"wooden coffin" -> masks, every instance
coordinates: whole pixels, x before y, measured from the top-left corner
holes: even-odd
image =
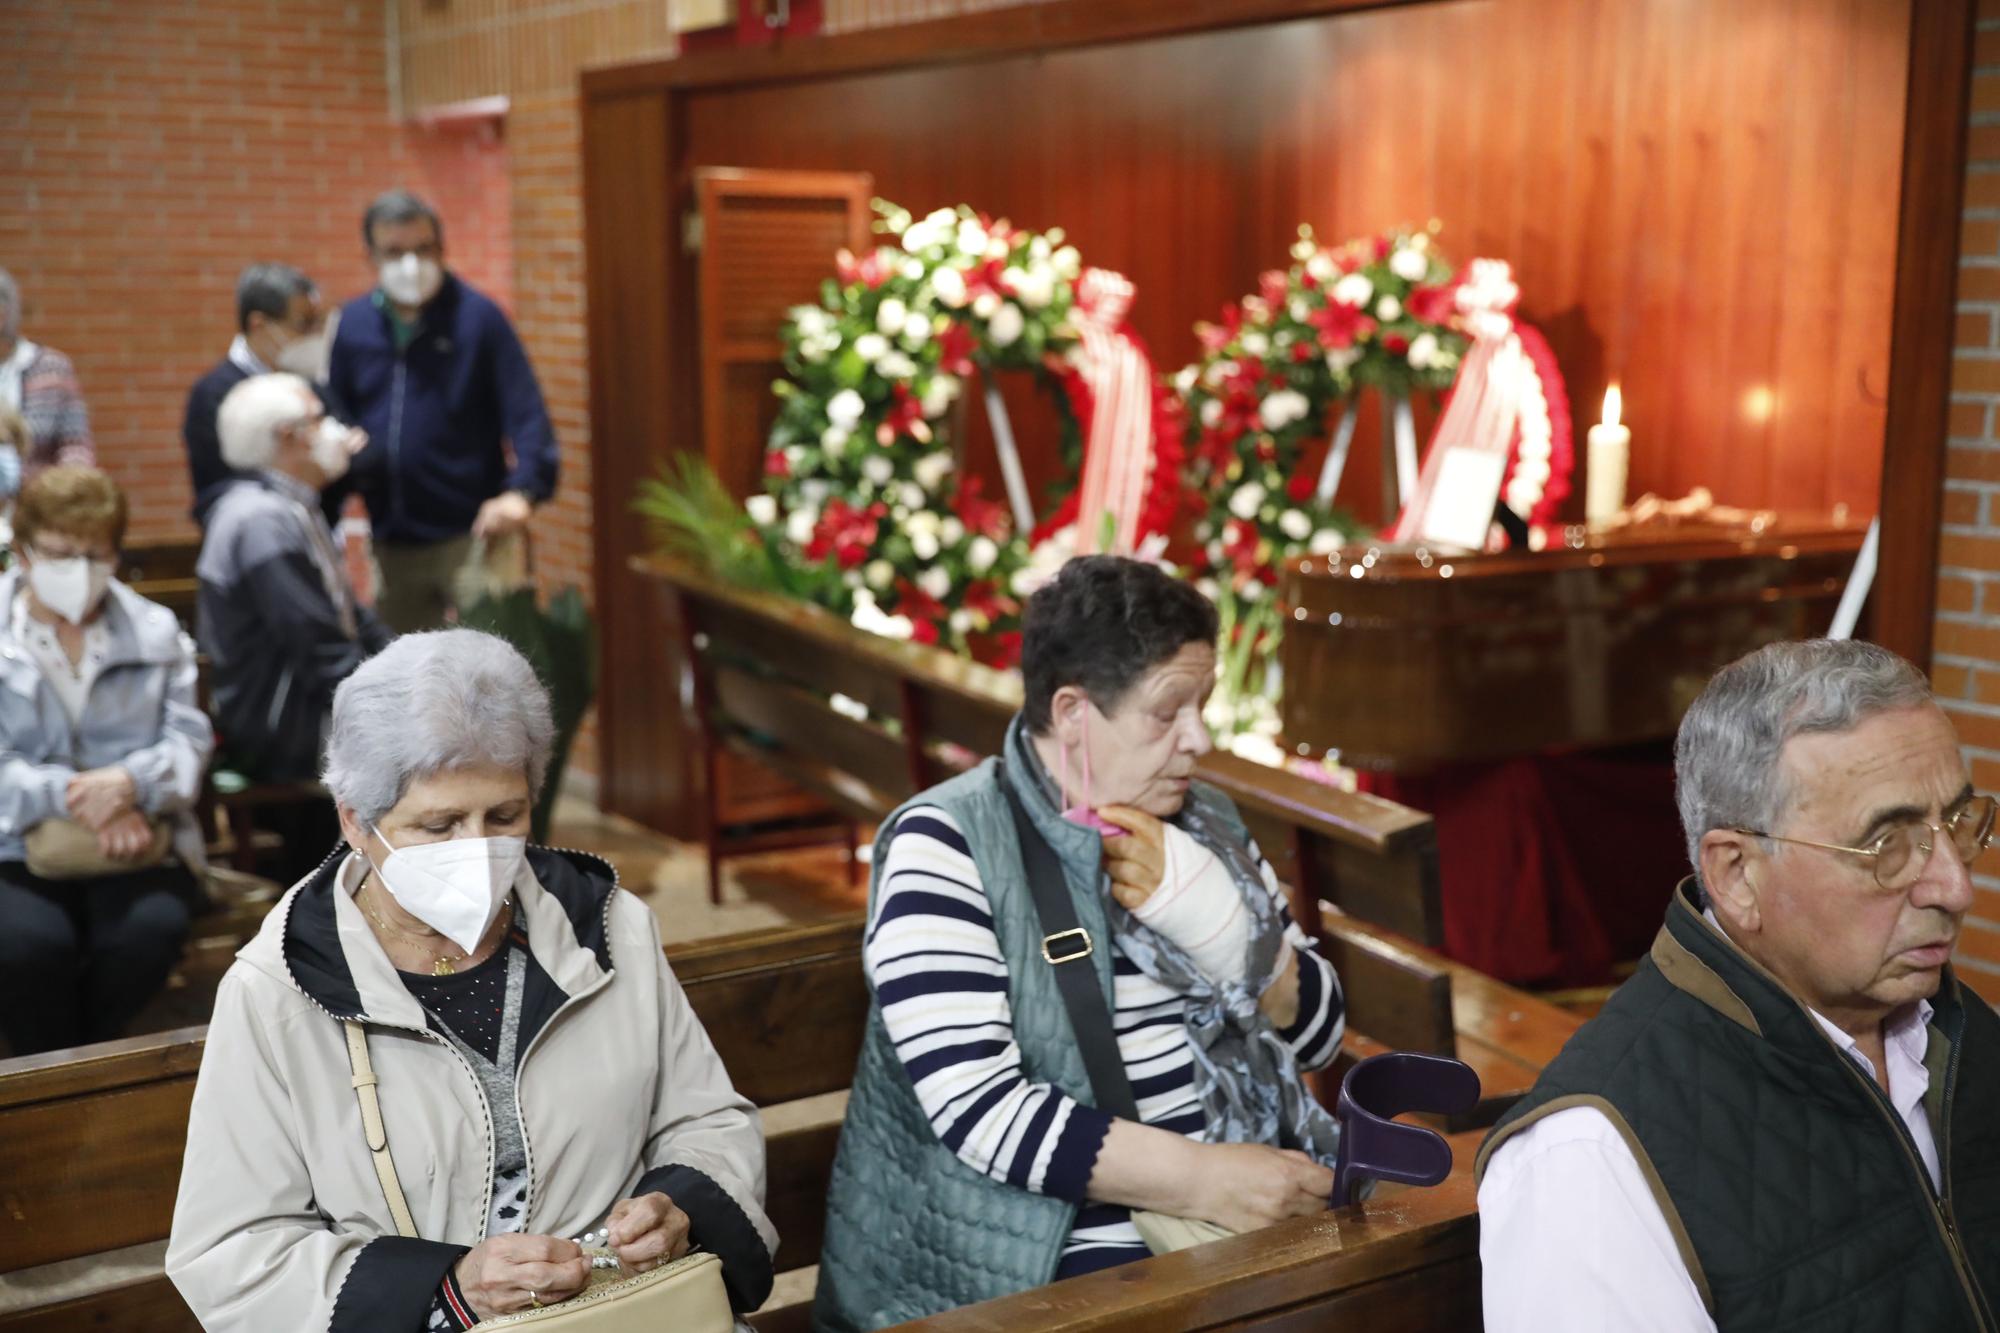
[[[1766,642],[1825,633],[1864,536],[1865,524],[1834,525],[1823,519],[1776,522],[1761,532],[1688,526],[1575,537],[1565,547],[1540,552],[1458,555],[1358,544],[1286,567],[1281,590],[1289,615],[1282,647],[1284,742],[1337,752],[1344,763],[1364,769],[1407,773],[1447,762],[1491,760],[1557,748],[1621,744],[1667,737],[1714,670]]]

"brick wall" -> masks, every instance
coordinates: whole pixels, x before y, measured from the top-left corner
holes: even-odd
[[[142,4],[119,0],[9,0],[0,41],[0,173],[9,195],[0,215],[0,259],[24,288],[23,334],[67,352],[78,366],[102,463],[132,492],[136,533],[191,536],[179,426],[188,385],[222,356],[234,331],[233,289],[240,267],[254,259],[284,259],[312,272],[329,295],[359,291],[369,278],[355,227],[364,202],[403,168],[402,146],[388,119],[382,7],[336,0],[208,0]]]
[[[1956,328],[1956,342],[1939,565],[1934,682],[1959,731],[1977,788],[2000,792],[2000,0],[1982,0],[1976,51]],[[1961,970],[1987,997],[2000,1000],[2000,873],[2000,853],[1989,853],[1975,877],[1979,892],[1958,953]]]

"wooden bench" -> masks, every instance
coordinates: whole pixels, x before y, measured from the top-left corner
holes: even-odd
[[[712,893],[719,892],[718,861],[727,850],[713,811],[717,757],[725,748],[768,765],[858,822],[876,822],[907,798],[1000,749],[1007,722],[1021,705],[1018,673],[996,671],[939,650],[859,631],[820,608],[727,585],[684,561],[662,556],[634,559],[631,568],[655,581],[684,637],[686,659],[693,667]],[[1280,879],[1295,888],[1294,913],[1311,933],[1321,900],[1432,948],[1442,943],[1434,828],[1429,816],[1376,797],[1343,791],[1218,751],[1203,759],[1197,774],[1232,797]],[[867,709],[865,718],[833,706],[835,694]]]
[[[192,1091],[206,1030],[191,1029],[0,1064],[0,1330],[116,1327],[144,1332],[193,1329],[193,1320],[161,1272]],[[824,1222],[824,1194],[868,1009],[860,961],[861,921],[851,918],[676,946],[668,956],[738,1089],[767,1112],[767,1211],[780,1232],[780,1291],[794,1298],[755,1317],[762,1333],[802,1331]],[[1352,919],[1329,913],[1325,945],[1341,965],[1351,1021],[1346,1060],[1384,1047],[1356,1031],[1364,1015],[1398,1048],[1492,1052],[1481,1076],[1513,1078],[1509,1087],[1488,1086],[1484,1108],[1492,1114],[1528,1086],[1538,1065],[1531,1052],[1509,1052],[1537,1002]],[[1081,1279],[1094,1294],[1154,1292],[1154,1272],[1185,1301],[1233,1311],[1244,1299],[1261,1309],[1305,1285],[1319,1298],[1361,1299],[1349,1290],[1391,1257],[1396,1274],[1454,1260],[1457,1232],[1398,1225],[1371,1213],[1363,1231],[1319,1219],[1272,1244],[1265,1264],[1235,1241],[1210,1257],[1165,1256],[1118,1280]],[[1157,1307],[1142,1299],[1110,1327],[1159,1328]],[[1248,1295],[1197,1298],[1190,1286],[1249,1282]],[[1495,1017],[1502,1026],[1491,1032],[1464,1029],[1466,1014]],[[1376,1259],[1332,1261],[1365,1243]],[[1473,998],[1453,1011],[1441,1001],[1458,990]],[[1456,1011],[1461,1030],[1439,1025]],[[1040,1327],[1003,1321],[993,1327]]]

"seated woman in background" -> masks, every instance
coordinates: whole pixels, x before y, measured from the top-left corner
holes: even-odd
[[[920,795],[882,824],[863,955],[874,1001],[831,1184],[814,1324],[836,1330],[874,1328],[1140,1258],[1150,1253],[1132,1217],[1136,1208],[1247,1230],[1327,1207],[1336,1129],[1300,1077],[1336,1055],[1344,1026],[1338,981],[1289,919],[1274,878],[1227,798],[1190,777],[1210,742],[1201,712],[1215,682],[1217,615],[1201,594],[1152,566],[1112,556],[1074,559],[1027,605],[1022,664],[1025,705],[1008,730],[1002,757]],[[1099,1110],[1055,969],[1094,968],[1138,1120]],[[1045,931],[1026,867],[1043,856],[1023,849],[1024,835],[1048,844],[1083,935]]]
[[[211,727],[197,705],[195,651],[172,613],[112,579],[128,516],[125,498],[112,479],[90,468],[63,466],[43,470],[23,488],[14,517],[14,567],[0,578],[0,1027],[15,1055],[62,1048],[116,1036],[161,986],[180,957],[192,910],[204,900],[194,874],[204,867],[201,834],[191,814],[212,745]]]
[[[733,1306],[753,1310],[769,1292],[775,1235],[763,1213],[764,1149],[757,1111],[737,1093],[665,961],[654,915],[594,856],[526,847],[531,807],[546,775],[553,733],[548,697],[524,658],[506,641],[472,630],[406,636],[359,668],[335,694],[325,773],[350,850],[289,891],[222,980],[198,1078],[166,1270],[205,1329],[407,1333],[450,1328],[568,1298],[586,1283],[591,1263],[573,1237],[599,1229],[623,1265],[645,1270],[698,1246],[719,1256]],[[354,1079],[371,1064],[392,1162],[396,1204],[370,1150]]]

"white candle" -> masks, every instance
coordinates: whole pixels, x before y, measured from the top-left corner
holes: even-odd
[[[1630,429],[1620,423],[1622,400],[1619,386],[1612,384],[1605,395],[1602,423],[1589,428],[1588,437],[1586,523],[1598,528],[1624,507],[1629,464]]]

